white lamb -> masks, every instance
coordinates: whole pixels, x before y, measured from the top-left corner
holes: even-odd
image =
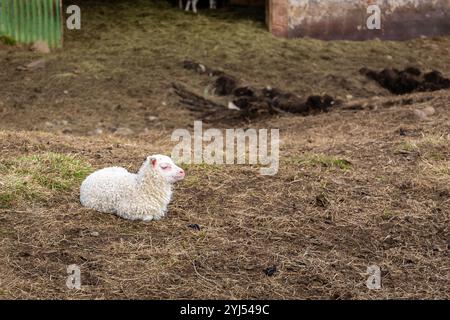
[[[87,177],[80,186],[80,201],[83,206],[102,212],[116,214],[121,217],[126,219],[147,221],[160,219],[164,216],[172,195],[172,184],[183,179],[185,175],[184,171],[173,163],[172,158],[162,155],[154,155],[146,158],[137,174],[132,174],[125,169],[120,167],[111,167],[102,169],[94,172]]]

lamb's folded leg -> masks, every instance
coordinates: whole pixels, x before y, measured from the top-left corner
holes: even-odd
[[[151,215],[147,215],[143,217],[142,220],[145,221],[151,221],[155,218]]]

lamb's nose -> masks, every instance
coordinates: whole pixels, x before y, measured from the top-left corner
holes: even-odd
[[[180,171],[178,173],[179,176],[184,177],[185,175],[185,174],[184,170],[180,169]]]

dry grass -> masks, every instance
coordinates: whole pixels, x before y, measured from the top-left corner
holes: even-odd
[[[193,16],[157,3],[149,5],[147,1],[84,2],[78,1],[83,11],[83,30],[68,34],[65,50],[46,56],[47,64],[44,69],[20,73],[15,68],[38,57],[25,50],[0,49],[1,86],[0,93],[0,298],[88,298],[185,299],[322,298],[326,299],[449,298],[448,235],[450,200],[448,165],[450,160],[448,91],[418,94],[395,99],[357,74],[363,64],[372,68],[416,64],[425,69],[436,68],[447,74],[450,38],[423,39],[400,42],[324,42],[307,39],[287,41],[270,36],[256,17],[232,9]],[[79,182],[91,170],[116,164],[135,171],[146,154],[170,152],[174,143],[169,140],[173,128],[191,128],[196,116],[181,108],[170,91],[170,82],[181,81],[202,93],[209,81],[184,70],[179,63],[187,57],[227,71],[244,81],[260,86],[269,84],[301,94],[327,92],[335,95],[360,97],[360,104],[372,106],[361,110],[336,109],[329,113],[310,117],[281,116],[245,124],[241,127],[280,128],[280,169],[276,176],[261,176],[256,165],[184,165],[188,177],[176,187],[167,218],[148,223],[126,221],[117,217],[88,210],[79,206]],[[66,288],[66,266],[75,263],[82,268],[82,290],[73,291]],[[365,287],[367,265],[378,264],[382,271],[382,290],[372,291]],[[412,117],[412,108],[432,105],[437,112],[425,122]],[[132,128],[136,133],[124,138],[111,132],[119,126]],[[278,266],[274,276],[266,276],[263,270],[272,265]],[[199,224],[200,231],[190,228],[188,224]],[[97,127],[105,133],[91,135]],[[157,122],[148,120],[148,116],[158,116]]]
[[[300,121],[310,125],[282,132],[281,171],[274,177],[261,177],[255,167],[243,166],[184,165],[188,178],[177,186],[168,217],[157,223],[136,223],[81,208],[78,202],[78,184],[44,202],[18,202],[1,213],[2,254],[2,295],[6,298],[20,297],[75,298],[288,298],[427,298],[448,297],[447,238],[449,203],[448,177],[439,171],[447,162],[421,156],[440,151],[443,158],[450,148],[439,140],[450,116],[445,106],[449,94],[443,94],[432,103],[441,114],[430,123],[409,123],[410,132],[422,131],[424,136],[416,138],[402,137],[396,131],[390,108],[376,114],[376,121],[366,122],[370,110],[356,113],[336,112],[315,117],[276,119],[274,125],[289,128],[291,123]],[[130,140],[110,136],[96,139],[31,132],[9,132],[0,132],[0,147],[4,151],[2,163],[33,158],[35,154],[74,154],[78,160],[95,168],[115,164],[136,170],[144,156],[156,151],[169,153],[171,146],[157,130]],[[82,268],[83,290],[74,292],[65,288],[65,267],[74,262]],[[364,287],[366,266],[376,263],[383,269],[383,290],[371,291]],[[342,116],[349,120],[355,129],[341,136],[333,134],[341,124]],[[398,146],[411,139],[417,147],[414,152],[397,153]],[[263,269],[275,264],[278,270],[273,277],[266,277]],[[344,159],[351,159],[351,166],[345,170],[339,168]],[[200,232],[187,227],[193,223],[199,224]],[[406,116],[407,112],[398,106],[392,108]],[[38,166],[45,177],[48,166]],[[293,140],[298,134],[310,138]],[[26,287],[31,280],[33,288]],[[315,126],[315,122],[327,125]]]

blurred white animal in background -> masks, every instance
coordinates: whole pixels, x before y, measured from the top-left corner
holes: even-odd
[[[197,13],[197,4],[199,0],[187,0],[185,11],[189,11],[190,7],[192,7],[192,11],[195,13]],[[210,9],[216,9],[217,5],[217,4],[216,0],[209,0],[209,5]],[[179,0],[179,5],[180,9],[183,9],[183,0]]]

